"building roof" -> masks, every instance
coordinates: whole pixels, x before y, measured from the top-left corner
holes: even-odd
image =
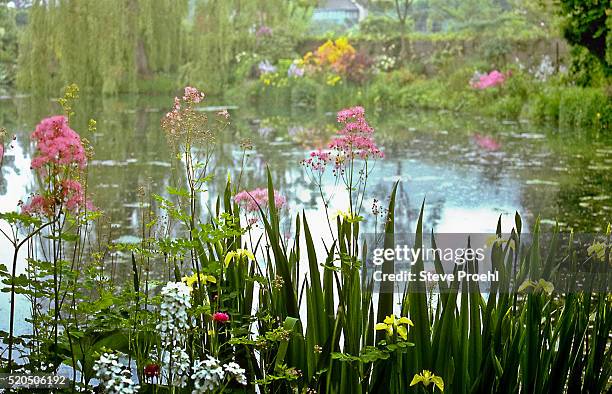
[[[325,0],[321,2],[318,8],[321,10],[344,10],[357,11],[360,9],[350,0]]]

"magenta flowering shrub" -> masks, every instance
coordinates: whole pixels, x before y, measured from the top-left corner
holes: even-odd
[[[482,74],[476,73],[470,82],[470,84],[473,88],[481,90],[487,89],[493,87],[502,85],[509,76],[509,72],[507,75],[496,70],[492,70],[489,74]]]
[[[43,119],[37,126],[31,137],[36,143],[36,154],[31,162],[31,167],[37,170],[45,188],[42,193],[31,196],[29,202],[21,206],[22,213],[30,215],[38,214],[44,216],[51,217],[60,213],[65,209],[74,214],[87,210],[95,210],[94,206],[86,197],[85,189],[80,181],[87,164],[88,156],[80,136],[69,127],[68,120],[65,116],[59,115]]]

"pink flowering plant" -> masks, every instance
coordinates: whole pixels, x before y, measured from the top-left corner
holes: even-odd
[[[216,135],[229,125],[230,114],[226,109],[217,111],[214,116],[214,121],[210,121],[209,117],[203,112],[198,110],[198,105],[204,100],[205,94],[194,87],[186,86],[182,98],[175,97],[172,109],[161,119],[161,126],[165,133],[168,143],[175,153],[177,159],[184,163],[184,169],[186,177],[186,185],[179,185],[175,188],[169,189],[171,193],[179,197],[178,206],[179,208],[174,216],[184,222],[191,231],[196,227],[196,217],[200,214],[197,210],[197,193],[203,191],[204,184],[210,179],[210,168],[215,146]],[[166,206],[172,206],[166,200]]]
[[[22,212],[26,214],[36,214],[48,217],[54,217],[66,211],[76,214],[89,210],[94,210],[93,204],[86,197],[86,189],[83,182],[87,161],[87,154],[80,137],[69,125],[67,116],[57,115],[42,120],[37,126],[31,138],[36,142],[36,154],[32,160],[31,166],[39,175],[44,188],[40,194],[33,195],[28,202],[22,206]]]
[[[510,75],[510,73],[503,73],[497,70],[494,70],[489,73],[485,73],[483,74],[476,72],[470,81],[470,85],[475,89],[479,90],[483,90],[498,86],[502,86],[507,79]]]
[[[364,107],[359,106],[341,110],[337,114],[337,121],[342,127],[337,134],[327,146],[325,150],[320,149],[310,153],[309,157],[302,161],[312,182],[318,187],[326,209],[332,196],[325,197],[322,187],[323,178],[327,170],[330,169],[337,182],[342,182],[349,196],[348,218],[358,219],[362,209],[367,182],[377,160],[384,158],[384,152],[379,148],[374,139],[374,130],[366,120]]]
[[[235,202],[244,208],[246,216],[247,225],[252,225],[258,222],[259,212],[260,210],[265,211],[269,208],[270,204],[269,199],[268,190],[263,188],[257,188],[250,191],[244,190],[236,194],[234,198]],[[274,189],[274,207],[279,210],[286,205],[286,198],[278,191]]]

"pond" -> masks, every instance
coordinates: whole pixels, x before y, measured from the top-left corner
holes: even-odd
[[[397,110],[391,112],[367,114],[379,145],[384,148],[385,158],[377,163],[369,182],[369,198],[385,201],[395,181],[400,180],[398,208],[407,220],[399,220],[400,224],[414,223],[424,198],[426,202],[425,226],[439,232],[485,232],[493,230],[500,214],[510,227],[516,210],[530,227],[539,213],[544,225],[551,226],[557,219],[563,227],[585,232],[604,231],[612,212],[612,138],[580,131],[564,132],[511,121],[501,121],[445,112]],[[89,140],[96,150],[89,170],[89,188],[96,206],[104,211],[113,225],[115,240],[135,235],[140,227],[138,187],[142,186],[154,193],[162,193],[173,177],[172,156],[159,123],[170,101],[163,97],[125,97],[82,103],[76,108],[75,129]],[[246,189],[266,186],[265,167],[269,166],[277,189],[287,197],[289,212],[316,211],[320,205],[318,190],[310,182],[300,162],[311,150],[324,146],[336,130],[334,113],[319,113],[282,107],[276,103],[253,108],[239,107],[230,110],[232,125],[219,135],[215,160],[215,179],[210,183],[209,203],[213,203],[230,170],[233,179],[237,178],[242,156],[240,141],[248,137],[253,147],[244,171],[242,183]],[[0,124],[18,137],[7,153],[0,183],[0,206],[3,211],[14,209],[18,201],[34,190],[34,174],[28,169],[32,151],[29,136],[39,119],[58,111],[58,106],[49,100],[24,98],[1,101]],[[97,119],[97,130],[92,136],[86,129],[87,116]],[[332,203],[332,211],[343,206],[339,191]],[[325,179],[329,190],[335,181],[331,175]]]
[[[492,233],[501,214],[505,231],[513,226],[516,210],[522,215],[525,229],[531,229],[539,213],[544,227],[551,227],[557,219],[563,227],[583,232],[603,231],[610,220],[612,206],[612,140],[582,131],[566,133],[522,123],[481,118],[454,113],[399,110],[392,113],[367,113],[378,144],[384,148],[385,158],[377,163],[369,180],[368,200],[364,203],[366,226],[373,226],[369,211],[374,198],[385,204],[395,181],[400,180],[397,199],[396,232],[412,233],[423,199],[426,203],[425,228],[440,233]],[[139,188],[143,186],[148,193],[161,193],[176,179],[177,171],[159,122],[170,101],[164,97],[124,97],[79,103],[72,126],[95,147],[95,155],[89,166],[89,190],[95,205],[105,212],[108,225],[106,236],[116,242],[136,242],[142,226],[142,211],[150,206],[140,198]],[[231,107],[231,126],[217,136],[214,177],[203,197],[205,207],[213,207],[229,173],[236,181],[242,158],[241,141],[248,138],[253,145],[242,176],[242,184],[246,190],[266,186],[266,165],[270,168],[275,186],[287,199],[286,220],[304,209],[312,229],[322,233],[327,226],[317,189],[310,181],[300,162],[312,150],[324,146],[336,130],[335,113],[321,113],[262,103],[254,107]],[[40,119],[58,112],[58,105],[52,101],[28,97],[0,101],[0,124],[17,137],[5,156],[0,181],[0,206],[3,212],[15,209],[19,201],[35,190],[35,174],[28,168],[33,148],[28,137]],[[27,299],[18,298],[18,333],[28,329],[24,321],[29,309]],[[345,207],[347,200],[338,185],[330,205],[330,213]],[[0,258],[7,263],[13,255],[8,243],[3,239],[0,243]],[[333,194],[335,178],[330,174],[324,178],[324,191]],[[87,131],[88,116],[97,119],[97,130],[93,134]],[[208,105],[224,106],[212,100]]]

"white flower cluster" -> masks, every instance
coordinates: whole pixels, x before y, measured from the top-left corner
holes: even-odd
[[[163,348],[162,353],[163,365],[166,367],[168,378],[173,384],[183,387],[187,384],[190,367],[190,360],[185,348],[187,333],[190,327],[190,321],[187,311],[191,306],[191,294],[189,286],[182,282],[168,282],[161,290],[162,301],[160,313],[161,321],[156,327],[160,334]]]
[[[535,78],[544,83],[548,78],[554,74],[555,69],[551,60],[549,56],[545,55],[542,60],[538,67],[531,72],[534,74]]]
[[[396,67],[396,58],[386,55],[380,55],[375,58],[375,68],[380,71],[389,71]]]
[[[245,369],[241,368],[240,365],[235,362],[231,362],[229,363],[224,365],[225,370],[226,374],[230,375],[232,377],[240,384],[245,385],[247,384],[247,380],[245,374]]]
[[[225,377],[225,373],[219,362],[216,358],[208,356],[206,360],[198,360],[194,362],[193,368],[193,372],[191,376],[194,382],[194,389],[191,394],[199,394],[214,390],[219,386]]]
[[[220,365],[220,361],[214,357],[208,356],[206,360],[199,360],[194,363],[193,368],[193,372],[191,376],[194,382],[194,389],[191,394],[201,394],[215,390],[221,385],[226,377],[234,379],[239,383],[243,385],[247,385],[247,380],[245,374],[245,370],[236,363],[235,362],[231,362],[222,366]]]
[[[104,353],[94,364],[93,369],[96,373],[96,377],[100,380],[105,392],[109,394],[132,394],[138,391],[139,387],[131,378],[131,373],[128,367],[120,363],[117,355],[112,353]]]
[[[189,319],[187,311],[191,306],[191,298],[190,289],[184,282],[168,282],[161,290],[162,299],[160,315],[161,315],[161,321],[156,327],[160,332],[162,339],[162,345],[165,347],[180,345],[186,340],[186,332],[189,328]]]

